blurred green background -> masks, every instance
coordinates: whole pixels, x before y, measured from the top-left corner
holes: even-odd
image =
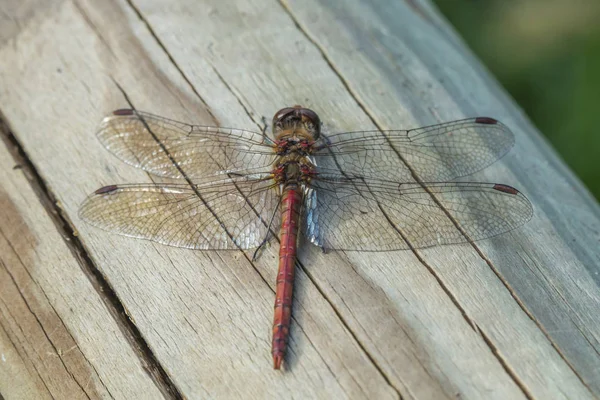
[[[593,194],[600,200],[600,103],[600,0],[433,0],[473,50],[505,87]]]

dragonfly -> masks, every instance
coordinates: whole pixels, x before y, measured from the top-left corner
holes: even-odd
[[[164,179],[154,184],[114,184],[97,189],[81,205],[79,216],[90,224],[118,234],[145,239],[172,246],[201,250],[255,250],[254,257],[270,242],[279,238],[279,266],[277,274],[272,341],[273,368],[280,370],[288,344],[292,311],[293,284],[299,243],[308,242],[325,250],[376,252],[415,249],[475,241],[496,236],[524,225],[533,215],[532,205],[521,192],[507,184],[454,181],[482,169],[501,158],[514,145],[514,136],[506,126],[493,118],[477,117],[408,130],[378,130],[324,134],[319,116],[310,109],[297,105],[276,111],[272,121],[272,139],[262,132],[211,126],[191,125],[133,109],[119,109],[104,118],[97,132],[98,138],[107,149],[123,161]]]

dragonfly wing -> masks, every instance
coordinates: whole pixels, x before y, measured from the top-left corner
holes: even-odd
[[[502,157],[514,145],[514,137],[511,131],[503,124],[491,118],[480,117],[461,120],[410,130],[349,132],[323,137],[316,145],[317,150],[313,155],[318,166],[324,171],[372,177],[378,179],[398,181],[413,181],[414,179],[408,165],[423,182],[446,181],[471,174],[484,168]]]
[[[189,178],[200,178],[217,174],[238,173],[245,173],[270,166],[276,157],[267,138],[258,133],[236,129],[207,126],[190,125],[151,114],[130,109],[116,110],[103,120],[96,134],[103,145],[124,162],[162,177],[182,178],[181,170]]]
[[[280,223],[279,207],[279,195],[272,189],[273,183],[272,179],[250,180],[236,178],[216,181],[196,186],[155,184],[143,185],[113,185],[99,189],[87,198],[80,208],[80,217],[95,226],[123,235],[146,239],[172,246],[196,249],[248,249],[257,247],[266,236],[270,220],[274,215],[274,224]]]
[[[305,221],[304,233],[310,241],[327,249],[344,250],[383,251],[425,247],[458,243],[489,238],[511,230],[522,225],[533,216],[532,206],[525,196],[510,186],[485,183],[434,183],[424,186],[414,183],[397,183],[386,181],[369,180],[332,176],[315,178],[310,184],[315,194],[305,207]]]

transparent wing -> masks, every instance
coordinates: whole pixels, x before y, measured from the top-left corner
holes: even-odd
[[[313,155],[318,166],[324,172],[343,173],[385,180],[402,181],[414,181],[411,173],[402,159],[404,159],[421,180],[430,182],[451,180],[455,178],[468,175],[484,168],[502,157],[514,144],[514,136],[507,127],[494,119],[485,117],[478,117],[409,130],[348,132],[321,138],[316,144],[316,151]]]
[[[310,241],[327,249],[345,250],[384,251],[427,247],[437,245],[459,243],[469,241],[456,227],[457,223],[472,241],[493,237],[522,225],[531,218],[533,211],[530,203],[525,196],[510,186],[488,183],[429,183],[425,188],[415,183],[397,183],[386,181],[357,179],[340,176],[321,176],[310,183],[312,192],[305,199],[305,213],[304,234]]]
[[[155,184],[143,185],[112,185],[101,188],[87,198],[80,208],[80,217],[95,226],[120,234],[133,237],[147,239],[167,245],[196,249],[246,249],[257,247],[267,235],[267,227],[273,216],[273,226],[277,227],[280,222],[279,197],[275,190],[271,179],[253,180],[242,178],[236,178],[216,181],[196,186]]]
[[[270,140],[258,133],[236,129],[206,126],[190,125],[151,114],[129,109],[115,110],[103,120],[97,132],[98,138],[105,147],[124,162],[159,176],[174,178],[182,178],[179,168],[191,179],[229,173],[245,173],[270,166],[275,158]]]

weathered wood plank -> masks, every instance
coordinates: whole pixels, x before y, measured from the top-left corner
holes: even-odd
[[[122,301],[124,306],[183,395],[190,397],[259,397],[284,395],[290,391],[301,397],[320,397],[375,396],[379,398],[395,398],[397,393],[385,380],[313,285],[300,282],[297,293],[312,299],[311,310],[297,313],[303,320],[293,328],[292,351],[287,361],[292,369],[284,375],[274,373],[269,352],[274,280],[265,283],[261,270],[241,255],[230,252],[216,253],[189,252],[109,235],[75,222],[85,244]],[[114,4],[92,2],[88,4],[67,3],[47,20],[21,35],[19,46],[3,48],[19,67],[2,73],[2,95],[11,98],[6,114],[20,140],[69,215],[76,220],[76,210],[85,196],[100,185],[117,181],[143,182],[149,180],[145,174],[120,163],[99,144],[92,133],[103,114],[126,103],[111,77],[121,84],[135,103],[163,104],[165,113],[183,119],[211,122],[210,116],[138,18],[126,3]],[[223,103],[222,110],[241,117],[236,125],[245,125],[249,122],[243,109],[213,73],[212,81],[221,94],[215,98]],[[24,115],[33,106],[43,118],[29,126]],[[273,275],[277,249],[270,249],[263,257]],[[33,91],[47,94],[31,98],[26,94]],[[51,35],[61,37],[60,41],[47,41]],[[50,135],[40,127],[53,127]],[[145,34],[137,38],[134,33],[141,30]],[[42,100],[49,95],[52,101]]]
[[[440,42],[438,29],[426,19],[417,18],[406,5],[370,7],[359,1],[348,7],[339,3],[297,2],[288,8],[300,26],[314,26],[313,36],[306,32],[357,100],[380,127],[414,126],[435,122],[431,116],[439,120],[455,119],[467,115],[490,114],[512,123],[508,109],[492,98],[495,93],[485,90],[488,85],[470,69],[453,43]],[[181,21],[178,17],[159,21],[156,17],[169,11],[153,2],[140,2],[140,8],[161,39],[185,72],[193,79],[197,77],[196,69],[183,54],[182,40],[189,36],[201,38],[194,42],[194,50],[207,58],[230,85],[238,90],[259,114],[265,114],[279,103],[291,103],[309,98],[308,105],[325,113],[324,120],[334,124],[331,129],[341,130],[369,126],[360,118],[365,116],[353,105],[354,101],[343,89],[334,74],[328,75],[313,66],[320,55],[310,43],[285,30],[287,25],[276,23],[285,18],[273,4],[257,2],[241,6],[244,19],[236,22],[250,26],[263,20],[263,28],[236,41],[216,40],[223,25],[205,20],[200,29],[194,23],[179,25],[178,34],[170,34],[176,28],[167,21]],[[515,232],[512,240],[501,238],[478,245],[483,253],[497,255],[489,261],[467,246],[458,254],[455,248],[436,248],[420,252],[441,284],[449,290],[461,309],[487,338],[492,338],[492,348],[500,352],[523,385],[534,394],[549,394],[577,379],[540,329],[547,311],[540,311],[540,321],[531,322],[528,313],[520,312],[521,306],[512,299],[513,287],[495,278],[493,272],[501,268],[514,270],[513,286],[530,285],[539,281],[535,276],[522,276],[531,270],[527,263],[509,258],[514,245],[535,232],[553,230],[548,224],[538,227],[534,221],[531,228]],[[598,362],[597,351],[588,344],[593,334],[579,336],[579,349],[570,355],[582,362],[577,373],[588,374],[588,385],[594,385]],[[538,291],[521,295],[533,297],[530,307],[566,311],[569,305],[545,287]],[[290,82],[320,82],[314,85],[297,85],[267,98],[249,98],[257,81],[262,88]],[[538,379],[538,365],[550,361],[566,367],[559,376]],[[588,322],[598,304],[598,296],[580,298],[584,305],[578,309]],[[595,283],[583,265],[573,265],[573,270],[586,279],[586,293],[594,293]],[[548,240],[539,242],[530,239],[532,250],[523,252],[540,256],[548,253]],[[333,284],[349,274],[331,274],[328,279],[324,269],[315,268],[315,276]],[[515,182],[512,171],[503,170],[487,180]],[[358,264],[372,264],[381,257],[350,254]],[[562,263],[572,261],[572,256],[562,243],[553,243],[552,247],[563,245],[562,257],[552,257]],[[523,362],[522,353],[528,353],[534,342],[539,351],[529,363]],[[479,106],[484,98],[490,103],[476,111],[469,101],[469,92],[473,93]],[[244,58],[247,75],[237,74],[237,57]],[[587,235],[589,242],[585,252],[590,256],[596,251],[593,235]],[[383,282],[396,275],[391,267],[374,281]],[[565,331],[579,332],[570,322],[567,313],[563,313]],[[286,60],[294,59],[293,63],[279,63],[277,71],[270,68],[273,59]],[[547,169],[543,183],[552,182],[556,172]],[[505,324],[513,314],[521,316],[513,326]],[[394,297],[407,292],[408,288],[398,291],[392,289],[388,295]],[[533,193],[542,199],[548,193],[534,187]],[[530,140],[526,152],[535,154],[534,143]],[[453,63],[447,68],[441,68],[439,60]],[[515,347],[515,338],[530,337]],[[448,260],[459,268],[448,271]],[[592,216],[595,209],[589,209],[582,217]],[[213,4],[215,14],[226,13]],[[319,254],[308,265],[319,264]],[[521,167],[514,167],[522,176],[527,175]],[[565,199],[574,195],[563,188]],[[202,52],[202,46],[210,45],[210,52]],[[544,257],[545,264],[552,265],[552,258]],[[395,289],[401,288],[399,281],[407,278],[397,278]],[[592,322],[588,329],[599,332]],[[260,42],[269,44],[267,49],[260,47]],[[511,157],[519,157],[517,147]],[[516,176],[528,184],[532,180]],[[320,97],[315,89],[328,94]],[[574,285],[570,290],[577,294],[578,288]],[[335,306],[343,307],[344,301],[340,300]],[[192,5],[182,9],[191,13]],[[210,54],[221,52],[220,59]],[[389,343],[389,338],[384,336],[382,343]],[[506,306],[497,311],[498,303]],[[535,132],[532,139],[540,139]],[[324,264],[330,257],[322,257]],[[335,297],[335,288],[329,295]],[[340,103],[330,104],[340,98]]]
[[[72,399],[130,397],[138,394],[148,398],[162,398],[161,394],[148,374],[134,350],[107,308],[102,297],[95,290],[44,208],[31,187],[22,168],[14,168],[17,164],[4,146],[0,146],[0,174],[3,178],[0,193],[0,339],[2,350],[0,356],[0,393],[7,398],[67,398]]]
[[[43,381],[31,366],[27,359],[20,356],[17,346],[13,343],[5,330],[0,326],[0,356],[2,363],[2,371],[0,374],[0,392],[8,398],[25,398],[48,399],[52,398]]]
[[[36,0],[5,0],[0,3],[0,45],[5,45],[8,40],[17,36],[29,24],[35,24],[36,20],[43,19],[44,14],[54,7],[55,7],[65,0],[48,0],[44,1]]]
[[[432,116],[440,120],[454,119],[464,115],[490,115],[500,119],[513,128],[517,134],[517,147],[508,155],[503,167],[508,170],[496,175],[493,167],[480,175],[491,181],[509,178],[509,182],[522,182],[518,187],[524,190],[535,203],[537,216],[525,229],[514,232],[514,240],[507,240],[509,235],[477,244],[477,251],[490,268],[502,276],[503,283],[576,372],[596,394],[600,394],[599,344],[600,320],[597,316],[600,294],[598,290],[600,266],[598,262],[598,206],[572,174],[564,174],[564,167],[558,165],[553,151],[518,111],[504,93],[479,65],[466,63],[470,56],[447,26],[422,2],[423,10],[409,14],[408,4],[392,3],[387,8],[355,1],[343,6],[334,1],[316,0],[307,2],[290,1],[287,9],[348,85],[349,90],[381,128],[395,127],[407,120],[414,120],[416,125],[429,123]],[[474,286],[470,278],[458,280],[449,277],[443,266],[444,254],[431,264],[452,293],[472,292]],[[515,351],[512,339],[502,346],[502,341],[513,336],[503,336],[494,324],[495,318],[487,312],[487,327],[477,321],[479,328],[493,336],[499,351],[506,354]],[[498,300],[484,292],[477,303],[481,304],[486,299]],[[469,293],[470,299],[457,298],[462,305],[476,299]],[[477,311],[466,304],[465,309],[470,316]],[[370,81],[374,68],[381,79]],[[589,203],[590,207],[572,207],[574,203]],[[320,9],[320,16],[315,19],[311,9]],[[439,252],[436,248],[422,252],[427,255]],[[450,40],[440,41],[440,31]],[[426,76],[424,83],[417,85],[420,76]],[[549,196],[562,201],[549,202]],[[471,276],[474,272],[466,269],[464,273]],[[361,53],[353,52],[356,48],[364,49]]]
[[[11,60],[11,67],[0,71],[1,108],[28,154],[77,227],[86,248],[181,394],[190,397],[257,397],[280,395],[291,389],[298,397],[407,398],[524,398],[590,398],[598,383],[597,325],[592,312],[598,301],[593,260],[597,260],[598,208],[564,168],[531,127],[424,3],[378,5],[387,15],[358,1],[338,10],[332,2],[291,2],[285,6],[275,1],[230,2],[208,1],[201,6],[192,0],[166,3],[149,1],[125,2],[68,2],[48,13],[39,24],[28,26],[0,49],[0,58]],[[408,127],[482,113],[498,117],[516,130],[517,148],[500,164],[480,175],[487,180],[511,183],[528,193],[536,207],[536,217],[526,228],[488,242],[420,251],[373,254],[345,253],[322,254],[310,247],[301,251],[288,370],[281,374],[270,370],[269,341],[277,246],[270,249],[254,264],[242,253],[185,251],[109,235],[78,222],[75,211],[87,193],[106,183],[148,182],[148,175],[121,164],[104,150],[91,134],[104,112],[127,105],[112,79],[119,83],[136,107],[191,122],[255,129],[262,114],[268,117],[281,106],[299,103],[317,110],[330,130],[374,129],[374,122],[383,127]],[[546,201],[546,193],[557,193],[558,202]],[[565,209],[564,202],[579,205],[576,212]]]

